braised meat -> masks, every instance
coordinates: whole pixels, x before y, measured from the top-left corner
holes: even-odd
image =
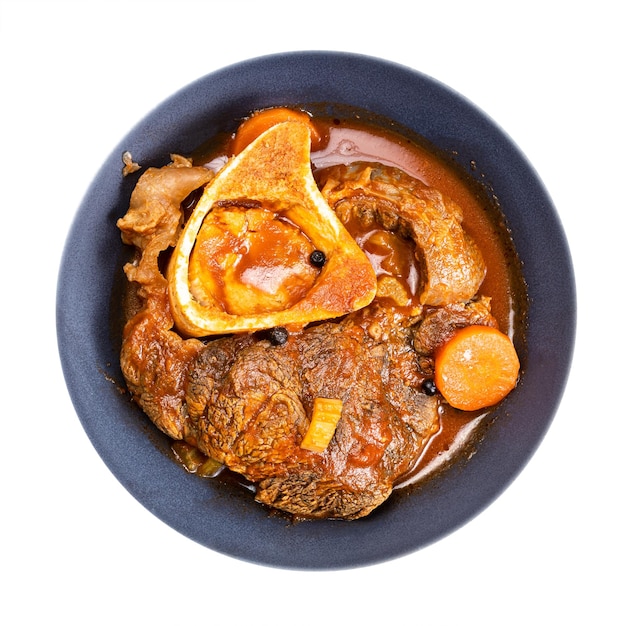
[[[338,165],[321,170],[317,177],[324,196],[345,225],[355,218],[362,223],[378,222],[386,231],[396,231],[416,242],[415,251],[423,271],[420,289],[420,304],[437,306],[467,301],[474,297],[485,276],[486,270],[480,251],[462,227],[463,216],[459,206],[436,190],[396,168],[373,163],[357,162],[348,165]]]
[[[419,377],[411,344],[411,328],[398,328],[393,310],[379,309],[367,312],[352,314],[339,323],[327,322],[292,335],[284,345],[274,346],[267,340],[233,337],[209,342],[190,369],[187,402],[189,413],[197,428],[198,446],[209,455],[258,484],[257,500],[302,516],[355,518],[367,514],[388,497],[397,478],[411,469],[424,445],[438,427],[437,401],[419,392]],[[314,398],[340,398],[343,402],[342,418],[328,448],[321,455],[302,449],[300,445],[308,427]],[[367,329],[374,325],[389,328],[386,340],[372,338]]]
[[[182,387],[190,363],[202,345],[198,340],[185,340],[172,330],[173,320],[170,310],[166,279],[159,268],[159,256],[175,244],[181,228],[183,215],[181,204],[194,190],[200,188],[213,177],[212,173],[201,167],[193,167],[190,161],[176,156],[171,164],[162,168],[150,168],[140,178],[131,196],[130,205],[126,215],[118,221],[124,243],[133,244],[141,255],[135,261],[127,264],[124,269],[128,279],[135,286],[143,306],[132,318],[125,327],[121,353],[121,365],[129,389],[144,411],[159,428],[174,439],[183,439],[186,430],[184,401]]]
[[[413,336],[413,343],[419,364],[420,371],[426,375],[432,375],[434,371],[433,353],[452,336],[457,329],[472,325],[497,327],[497,323],[491,313],[490,298],[483,296],[473,301],[450,304],[444,307],[426,309],[422,320],[416,327]]]
[[[207,171],[182,160],[160,170],[148,170],[139,181],[126,216],[118,222],[125,242],[135,245],[139,258],[125,268],[129,280],[139,285],[140,309],[132,314],[125,327],[121,357],[122,370],[132,396],[156,425],[174,439],[183,440],[255,483],[257,501],[300,517],[353,519],[364,516],[386,500],[399,479],[413,468],[428,441],[439,427],[438,399],[420,391],[425,375],[420,359],[429,358],[436,343],[452,325],[478,319],[491,324],[488,301],[468,305],[485,273],[481,258],[438,196],[431,198],[421,189],[418,200],[406,201],[407,180],[395,173],[384,172],[387,196],[393,195],[395,179],[405,200],[395,203],[382,197],[378,182],[369,187],[360,171],[361,191],[339,198],[341,185],[353,183],[351,172],[329,172],[325,179],[325,193],[343,220],[353,210],[361,216],[368,211],[387,227],[416,242],[416,255],[429,259],[422,287],[428,297],[419,306],[403,307],[382,296],[365,308],[340,318],[291,329],[284,341],[272,342],[261,332],[228,335],[204,340],[187,338],[176,330],[168,298],[168,284],[160,269],[159,256],[176,242],[183,221],[182,200],[212,177]],[[341,417],[329,445],[320,453],[300,446],[311,421],[312,406],[316,398],[340,399],[342,403]],[[445,249],[452,237],[463,250],[461,262],[455,255],[452,267],[446,267],[446,254],[423,249],[424,210],[448,224],[440,230]],[[427,300],[448,305],[444,309],[423,307]],[[462,285],[467,278],[472,287]]]

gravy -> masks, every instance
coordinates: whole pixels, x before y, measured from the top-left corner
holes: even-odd
[[[521,331],[525,320],[526,293],[520,266],[502,216],[489,193],[450,160],[435,153],[430,149],[395,132],[354,120],[318,117],[314,122],[324,140],[311,157],[314,169],[361,161],[375,162],[397,167],[454,200],[463,210],[463,227],[479,246],[488,272],[477,294],[491,297],[491,309],[500,329],[518,342],[523,340]],[[410,473],[401,478],[394,487],[398,488],[419,482],[446,466],[462,452],[468,450],[469,444],[478,437],[494,412],[493,408],[475,412],[463,412],[443,404],[440,408],[440,428],[430,441]],[[409,245],[399,237],[382,231],[366,231],[347,227],[366,253],[379,275],[402,275],[406,291],[415,297],[419,281],[419,268],[409,254]],[[214,142],[210,151],[200,149],[193,157],[195,162],[217,170],[225,163],[229,145],[227,139],[216,151]]]

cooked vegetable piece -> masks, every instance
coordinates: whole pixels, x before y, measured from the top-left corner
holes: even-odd
[[[341,415],[343,404],[342,400],[338,399],[319,398],[314,399],[312,418],[308,430],[301,444],[301,448],[315,452],[323,452],[329,444],[334,434]]]
[[[209,457],[206,461],[199,466],[196,472],[197,475],[204,478],[212,478],[216,476],[221,472],[224,467],[220,462],[214,459]]]
[[[191,473],[196,473],[201,466],[207,461],[207,457],[196,447],[184,441],[175,441],[171,446],[172,450],[185,469]]]
[[[183,465],[188,472],[204,477],[213,477],[220,473],[223,468],[222,464],[216,460],[206,456],[196,447],[184,441],[174,441],[171,448],[179,462]]]
[[[237,155],[248,145],[265,131],[279,123],[287,121],[298,121],[306,123],[310,127],[312,149],[316,149],[321,141],[321,137],[318,131],[312,122],[310,117],[306,112],[280,107],[260,111],[254,114],[243,122],[239,127],[232,142],[231,147],[233,154]]]
[[[476,410],[494,405],[501,400],[516,386],[520,365],[514,345],[507,335],[492,327],[476,325],[470,325],[459,330],[435,352],[435,373],[434,380],[436,387],[451,406],[463,410]]]

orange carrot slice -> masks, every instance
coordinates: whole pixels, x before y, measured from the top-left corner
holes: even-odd
[[[303,111],[295,110],[283,107],[278,107],[259,111],[248,118],[239,126],[231,145],[231,150],[234,155],[238,154],[255,139],[271,127],[279,123],[287,121],[300,121],[305,123],[310,127],[311,135],[312,151],[318,148],[322,138],[319,132],[313,123],[310,116]]]
[[[499,402],[516,386],[520,367],[519,359],[513,344],[507,335],[492,327],[472,325],[459,330],[435,352],[435,385],[450,405],[461,410],[476,410],[491,406]]]

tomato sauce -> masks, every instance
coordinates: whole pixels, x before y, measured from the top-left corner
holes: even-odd
[[[479,246],[487,267],[487,273],[478,294],[491,297],[492,313],[498,322],[500,329],[512,338],[519,333],[524,315],[525,292],[519,264],[499,210],[477,183],[461,172],[459,167],[426,147],[393,132],[365,124],[356,124],[351,121],[327,120],[320,123],[328,140],[324,148],[312,154],[312,163],[318,168],[358,161],[372,161],[399,168],[455,201],[463,211],[463,227]],[[432,438],[410,474],[397,483],[397,488],[418,482],[444,467],[462,451],[471,453],[469,443],[478,437],[489,420],[491,411],[463,412],[442,404],[440,411],[440,430]],[[390,253],[381,255],[370,242],[377,232],[358,232],[356,237],[380,274],[384,260],[399,257]],[[412,261],[405,259],[402,271],[413,296],[419,270]]]
[[[490,193],[449,158],[436,153],[416,138],[408,138],[394,131],[356,120],[318,117],[312,119],[321,137],[311,158],[314,169],[361,161],[375,162],[397,167],[453,200],[461,207],[463,214],[463,227],[480,248],[487,268],[487,273],[478,295],[490,296],[492,313],[503,332],[520,342],[525,318],[526,292],[520,266],[502,216],[495,200]],[[432,475],[464,451],[471,454],[470,443],[478,437],[493,413],[493,408],[477,412],[463,412],[442,404],[440,411],[440,427],[409,474],[398,481],[396,488],[414,484]],[[378,229],[367,230],[348,225],[348,229],[368,256],[378,275],[388,275],[401,278],[407,291],[418,302],[419,268],[408,242],[392,233]],[[217,170],[225,163],[229,139],[216,150],[214,142],[211,151],[200,149],[194,156],[194,163],[203,163]]]

